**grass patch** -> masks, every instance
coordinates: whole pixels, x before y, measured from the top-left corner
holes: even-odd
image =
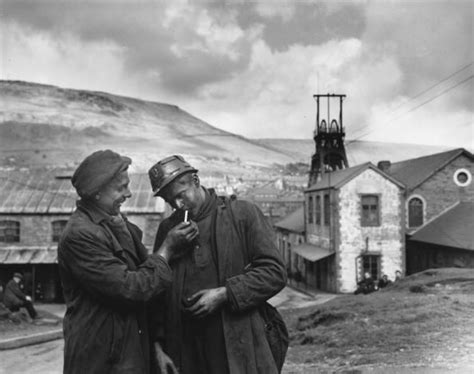
[[[472,311],[474,304],[474,271],[470,269],[436,269],[413,275],[404,279],[393,286],[369,295],[342,295],[324,304],[298,310],[284,311],[283,315],[290,331],[291,347],[288,358],[294,362],[310,362],[321,363],[322,367],[351,367],[359,365],[380,364],[400,360],[419,362],[425,359],[425,352],[436,349],[443,353],[448,343],[458,338],[459,333],[469,333],[474,326]],[[453,332],[453,326],[464,327]]]

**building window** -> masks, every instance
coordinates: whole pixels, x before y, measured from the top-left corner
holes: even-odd
[[[459,187],[464,187],[468,186],[471,182],[472,180],[472,176],[468,169],[461,168],[463,169],[458,169],[454,174],[453,178],[456,185],[461,186]]]
[[[20,240],[20,222],[14,221],[0,221],[0,242],[6,243],[19,242]]]
[[[308,223],[313,223],[313,196],[309,196],[308,203]]]
[[[380,256],[378,255],[366,255],[362,256],[362,271],[361,278],[362,280],[365,273],[369,273],[374,280],[379,279],[380,277]]]
[[[325,193],[323,202],[324,206],[323,205],[324,213],[324,225],[330,226],[330,218],[331,214],[330,209],[330,198],[329,194],[326,194]]]
[[[320,225],[321,223],[321,198],[318,194],[316,197],[316,210],[315,208],[316,214],[316,220],[315,220],[317,225]]]
[[[53,221],[52,224],[52,241],[55,242],[59,242],[61,235],[67,223],[67,220],[59,220],[57,221]]]
[[[379,197],[376,195],[361,195],[361,206],[362,210],[361,219],[361,226],[379,226],[380,224],[379,201]]]
[[[423,202],[420,198],[414,197],[416,198],[411,198],[408,203],[408,226],[411,227],[418,227],[423,225],[423,215],[424,209]]]

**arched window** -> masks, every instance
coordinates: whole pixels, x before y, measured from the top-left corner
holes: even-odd
[[[0,221],[0,242],[6,243],[19,242],[20,240],[20,222],[16,221],[10,221],[6,220],[4,221]]]
[[[67,223],[67,220],[58,220],[52,222],[52,241],[55,242],[59,242],[59,240],[64,229]]]
[[[408,227],[412,228],[422,226],[424,222],[423,216],[424,210],[424,206],[423,202],[420,198],[416,197],[409,199],[408,206]]]

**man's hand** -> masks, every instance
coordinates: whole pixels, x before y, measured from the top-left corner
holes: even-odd
[[[173,255],[178,255],[183,251],[183,247],[187,247],[186,244],[190,242],[199,236],[199,232],[197,224],[192,221],[187,222],[182,222],[177,225],[169,231],[163,243],[158,251],[158,254],[164,257],[168,262]]]
[[[30,296],[26,295],[25,297],[27,301],[31,301],[32,299]]]
[[[160,371],[160,373],[165,374],[171,373],[174,374],[179,374],[178,371],[173,363],[171,359],[162,349],[160,344],[156,342],[155,345],[156,357]]]
[[[184,309],[195,318],[202,318],[207,316],[219,309],[220,306],[227,301],[227,291],[225,287],[220,287],[218,288],[201,290],[197,292],[190,297],[185,300],[186,304],[191,305]]]

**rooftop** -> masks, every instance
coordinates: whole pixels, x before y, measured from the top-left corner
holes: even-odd
[[[469,250],[474,251],[474,202],[461,202],[456,205],[436,218],[428,222],[411,236],[410,240],[428,243],[437,245]]]
[[[47,172],[13,171],[0,171],[0,214],[69,214],[74,211],[78,197],[69,179],[62,175],[58,178],[53,174]],[[122,207],[123,213],[163,213],[166,205],[162,199],[153,197],[147,174],[130,174],[130,188],[133,196],[126,201]]]
[[[474,159],[474,156],[468,151],[462,148],[451,150],[426,156],[393,163],[387,173],[404,183],[408,190],[415,188],[426,180],[439,170],[445,166],[450,162],[462,154],[464,154],[469,158]]]

